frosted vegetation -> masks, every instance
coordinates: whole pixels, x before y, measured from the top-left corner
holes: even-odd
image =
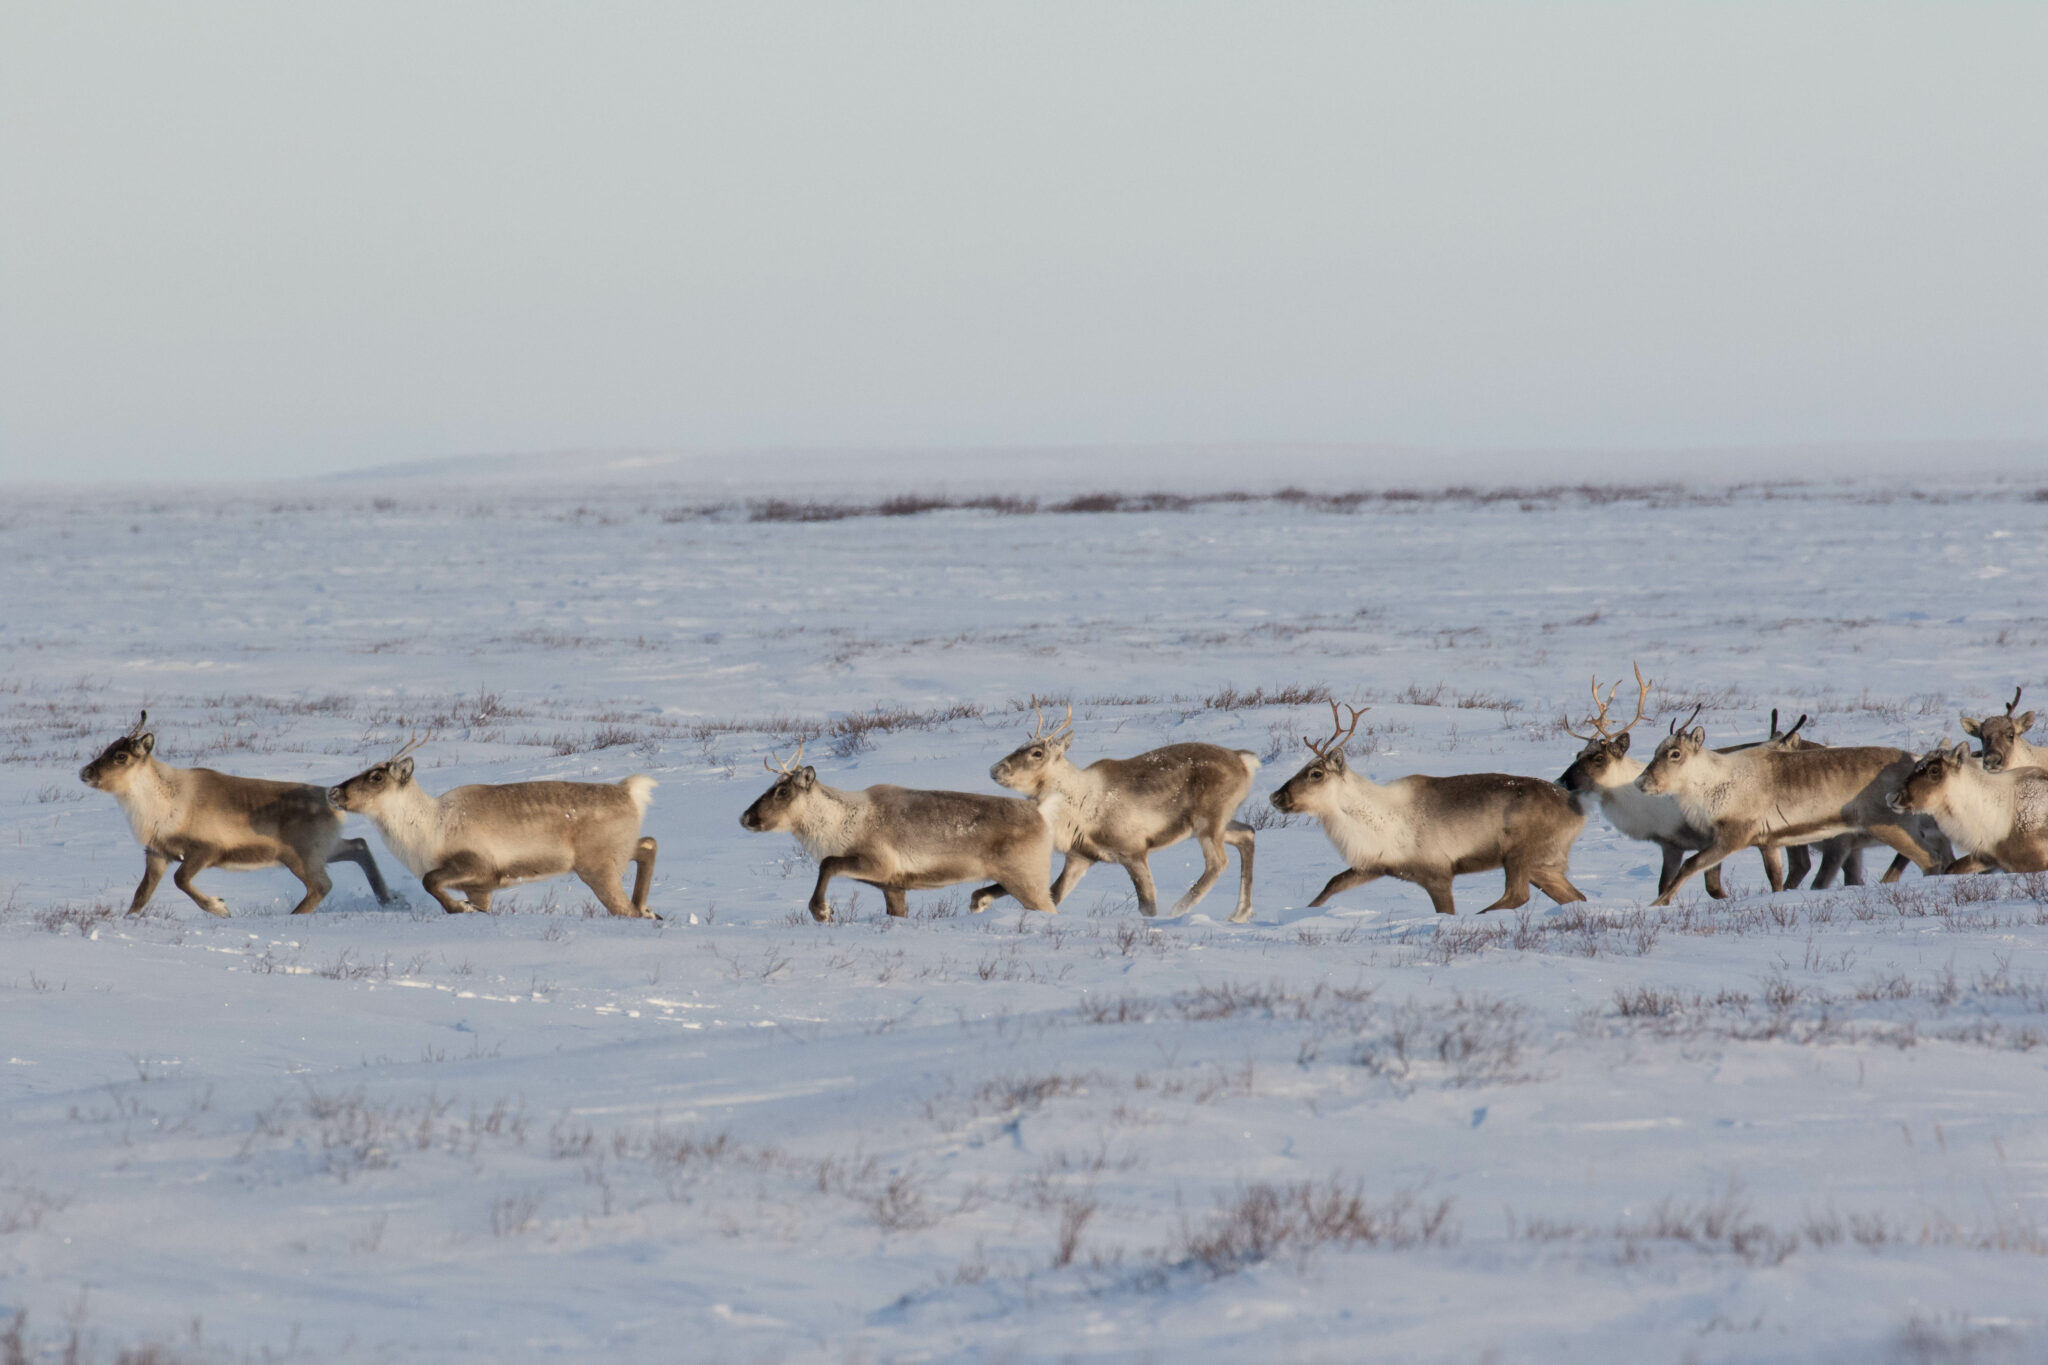
[[[899,487],[815,498],[664,486],[333,483],[231,496],[32,493],[0,512],[0,1326],[0,1360],[680,1360],[2024,1361],[2048,1350],[2048,877],[1981,876],[1767,896],[1755,853],[1729,862],[1732,899],[1652,909],[1658,854],[1591,818],[1570,871],[1590,901],[1477,917],[1499,874],[1461,879],[1455,920],[1391,880],[1300,909],[1339,865],[1320,829],[1266,806],[1338,701],[1369,707],[1349,753],[1367,774],[1563,771],[1590,676],[1651,675],[1655,727],[1697,705],[1713,743],[1760,738],[1775,706],[1820,741],[1928,747],[2027,685],[2048,701],[2048,499],[2016,485],[1569,488],[1396,495],[907,494]],[[1033,706],[1073,703],[1076,762],[1192,739],[1256,750],[1266,762],[1242,816],[1259,828],[1253,922],[1227,925],[1236,871],[1187,919],[1141,920],[1121,869],[1097,866],[1056,916],[964,910],[968,888],[911,894],[907,920],[843,883],[831,925],[803,913],[814,870],[790,840],[740,830],[766,751],[802,742],[826,782],[994,790],[986,770],[1028,732]],[[284,918],[300,887],[284,871],[204,873],[235,918],[211,920],[166,883],[144,916],[121,916],[143,863],[119,810],[75,773],[147,705],[164,761],[330,784],[428,728],[421,783],[655,776],[656,923],[607,919],[573,880],[500,893],[493,916],[446,917],[371,837],[402,906],[382,911],[348,865],[318,916]],[[1177,897],[1201,865],[1190,843],[1153,857],[1162,896]]]

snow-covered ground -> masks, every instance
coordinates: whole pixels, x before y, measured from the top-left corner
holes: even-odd
[[[2048,879],[1986,877],[1765,897],[1754,854],[1730,867],[1737,898],[1650,910],[1656,855],[1592,819],[1572,865],[1590,903],[1476,917],[1498,875],[1461,878],[1456,920],[1387,880],[1304,910],[1339,862],[1319,831],[1265,807],[1339,700],[1372,706],[1351,753],[1370,775],[1495,770],[1556,776],[1577,750],[1556,720],[1637,661],[1657,682],[1654,726],[1694,705],[1717,742],[1759,737],[1774,705],[1824,740],[1927,746],[2028,683],[2048,702],[2048,502],[2014,481],[1670,486],[1344,500],[1258,497],[1158,511],[1055,511],[1077,485],[1023,513],[971,508],[806,521],[835,507],[766,509],[773,470],[698,479],[330,481],[239,492],[32,491],[0,513],[0,1314],[26,1308],[26,1350],[58,1353],[76,1322],[86,1360],[155,1341],[167,1359],[904,1361],[2018,1361],[2048,1357]],[[380,911],[349,866],[317,917],[284,918],[298,887],[284,872],[206,874],[235,917],[215,921],[166,884],[145,916],[121,917],[142,861],[119,811],[75,772],[146,705],[166,761],[331,783],[429,728],[422,783],[655,775],[659,924],[603,919],[573,880],[499,897],[500,914],[446,918],[371,837],[408,909]],[[983,789],[1043,701],[1074,704],[1079,761],[1197,738],[1259,751],[1256,920],[1227,925],[1236,867],[1190,918],[1141,921],[1121,871],[1096,867],[1058,916],[964,911],[964,889],[911,895],[912,918],[888,921],[877,893],[839,883],[837,924],[802,913],[813,871],[790,839],[740,829],[767,751],[803,741],[826,782]],[[1162,892],[1176,896],[1200,863],[1188,844],[1154,857]],[[886,481],[828,490],[840,504],[921,490]]]

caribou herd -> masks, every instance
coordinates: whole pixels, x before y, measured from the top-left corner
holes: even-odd
[[[1886,882],[1913,863],[1923,874],[2048,871],[2048,751],[2026,743],[2034,712],[2016,713],[2019,689],[2003,714],[1961,721],[1982,748],[1943,745],[1923,755],[1885,746],[1826,747],[1799,735],[1806,718],[1758,743],[1711,748],[1694,714],[1671,724],[1646,763],[1628,753],[1653,685],[1638,672],[1635,717],[1621,725],[1609,716],[1620,682],[1602,692],[1597,679],[1584,731],[1563,726],[1583,747],[1557,781],[1499,772],[1373,782],[1345,757],[1363,711],[1331,703],[1333,731],[1325,740],[1304,739],[1312,759],[1270,795],[1275,811],[1314,816],[1344,862],[1310,905],[1386,875],[1421,886],[1438,913],[1454,914],[1453,877],[1502,870],[1503,893],[1482,912],[1525,905],[1532,884],[1558,903],[1585,899],[1567,876],[1571,847],[1594,807],[1622,834],[1662,851],[1657,906],[1699,875],[1711,897],[1724,896],[1718,867],[1741,849],[1759,848],[1772,891],[1799,886],[1819,856],[1812,886],[1862,882],[1861,851],[1872,846],[1894,851]],[[174,767],[157,758],[147,712],[80,772],[85,784],[115,796],[146,855],[129,913],[141,912],[174,862],[173,882],[207,913],[226,917],[228,906],[192,883],[205,869],[284,867],[306,886],[294,913],[312,913],[332,887],[328,863],[355,862],[380,903],[393,899],[364,840],[342,838],[346,813],[365,815],[392,853],[448,913],[489,910],[494,890],[574,872],[613,916],[647,917],[657,842],[639,832],[656,782],[642,774],[613,783],[546,781],[458,787],[434,797],[415,783],[416,732],[400,752],[331,788]],[[1141,915],[1160,914],[1148,855],[1192,837],[1203,851],[1203,872],[1167,913],[1186,915],[1210,892],[1235,848],[1241,873],[1233,923],[1251,919],[1255,831],[1237,817],[1261,764],[1253,752],[1188,742],[1078,767],[1066,757],[1074,738],[1072,710],[1053,728],[1040,715],[1029,741],[991,768],[993,781],[1021,796],[896,788],[834,789],[796,755],[769,765],[775,782],[739,816],[745,830],[790,832],[818,866],[808,907],[815,920],[830,920],[829,882],[842,876],[880,889],[889,915],[906,915],[905,891],[982,881],[969,900],[977,913],[1001,896],[1052,913],[1096,862],[1115,862],[1131,877]]]

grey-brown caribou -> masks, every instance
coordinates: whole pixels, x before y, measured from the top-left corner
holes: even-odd
[[[152,897],[170,863],[178,863],[173,883],[209,914],[226,917],[230,913],[224,901],[197,888],[192,879],[207,868],[249,869],[284,866],[306,886],[306,893],[292,913],[312,913],[333,887],[325,869],[330,862],[356,862],[380,903],[389,903],[390,894],[364,839],[342,839],[344,817],[330,806],[324,789],[316,785],[241,777],[203,768],[179,769],[154,757],[155,735],[147,729],[146,710],[133,727],[80,771],[85,784],[115,796],[145,854],[145,872],[132,897],[129,914],[139,913]]]
[[[2013,699],[2006,704],[2004,715],[1979,718],[1961,716],[1961,725],[1965,733],[1979,739],[1985,771],[1995,773],[2005,769],[2027,768],[2048,769],[2048,750],[2027,744],[2024,736],[2035,720],[2034,711],[2013,714],[2024,689],[2016,687]]]
[[[1930,815],[1962,855],[1946,869],[1954,874],[1994,869],[2014,873],[2048,872],[2048,771],[2033,767],[2013,767],[1991,772],[1964,744],[1948,749],[1937,749],[1920,758],[1890,801],[1893,810]]]
[[[1567,718],[1559,721],[1566,734],[1584,741],[1583,747],[1558,780],[1558,785],[1576,796],[1591,796],[1613,827],[1627,838],[1654,843],[1662,854],[1658,891],[1669,884],[1685,854],[1706,848],[1712,836],[1688,824],[1674,799],[1645,793],[1634,784],[1646,765],[1629,756],[1632,729],[1644,719],[1646,699],[1654,680],[1644,680],[1638,667],[1635,674],[1640,689],[1634,718],[1618,729],[1610,729],[1608,713],[1620,684],[1619,679],[1603,696],[1596,677],[1591,684],[1595,711],[1588,719],[1589,734],[1572,729]],[[1726,897],[1718,866],[1706,875],[1708,895],[1717,899]]]
[[[920,790],[883,785],[848,791],[819,782],[814,767],[801,766],[802,744],[793,759],[765,766],[779,774],[771,787],[742,813],[739,823],[751,832],[790,832],[819,868],[808,908],[815,921],[829,921],[834,916],[826,892],[833,877],[847,877],[881,889],[888,915],[907,915],[906,890],[938,888],[972,880],[994,880],[971,895],[970,909],[979,914],[999,895],[1008,894],[1030,909],[1055,912],[1049,886],[1054,824],[1061,799],[1056,793],[1038,801],[960,792]]]
[[[426,741],[416,734],[397,754],[332,788],[328,795],[337,808],[369,817],[392,854],[421,879],[425,889],[448,913],[487,912],[496,889],[574,872],[613,916],[657,918],[647,907],[657,849],[656,841],[639,833],[656,781],[644,775],[632,775],[615,784],[550,781],[458,786],[435,798],[415,783],[412,753]],[[627,866],[638,867],[630,900],[622,890]],[[463,891],[467,902],[454,900],[450,891]]]
[[[1892,810],[1886,799],[1914,764],[1914,755],[1884,746],[1797,749],[1772,744],[1726,754],[1706,748],[1704,727],[1679,730],[1661,742],[1637,783],[1645,793],[1675,796],[1689,824],[1713,831],[1710,846],[1688,857],[1652,904],[1667,905],[1684,882],[1744,848],[1812,843],[1844,834],[1864,834],[1893,848],[1925,872],[1945,867],[1951,858],[1944,839],[1918,818]]]
[[[1708,848],[1712,832],[1689,823],[1673,797],[1648,794],[1635,785],[1647,764],[1629,756],[1631,730],[1644,718],[1646,701],[1655,680],[1645,680],[1637,667],[1638,698],[1635,716],[1618,730],[1611,729],[1608,712],[1622,682],[1618,680],[1603,696],[1596,677],[1591,684],[1595,710],[1588,719],[1589,734],[1572,729],[1567,718],[1559,722],[1566,733],[1585,742],[1579,753],[1558,780],[1559,785],[1578,796],[1592,795],[1611,825],[1628,838],[1654,843],[1662,854],[1658,885],[1660,893],[1669,886],[1685,854]],[[1768,884],[1777,892],[1803,879],[1812,865],[1806,846],[1792,847],[1789,880],[1783,857],[1774,846],[1760,850]],[[1772,711],[1768,738],[1722,749],[1725,754],[1765,744],[1804,748],[1809,743],[1797,735],[1807,718],[1804,714],[1787,731],[1778,729],[1778,711]],[[1710,898],[1726,897],[1718,865],[1707,870],[1703,879]],[[1823,847],[1824,874],[1833,876],[1828,859],[1834,857],[1834,869],[1841,865],[1836,849]],[[1680,727],[1675,721],[1669,729],[1674,735]]]
[[[1538,778],[1490,773],[1445,777],[1412,775],[1381,785],[1349,769],[1344,751],[1363,711],[1351,707],[1348,726],[1332,702],[1333,735],[1321,743],[1303,739],[1315,758],[1271,795],[1276,811],[1314,815],[1347,864],[1309,904],[1318,908],[1338,893],[1388,875],[1423,887],[1438,914],[1456,913],[1451,888],[1455,875],[1501,869],[1505,872],[1504,894],[1482,912],[1521,906],[1529,901],[1531,882],[1560,904],[1586,899],[1567,878],[1570,848],[1586,818],[1563,787]]]
[[[1204,871],[1168,913],[1176,917],[1190,912],[1206,896],[1227,866],[1226,846],[1238,849],[1241,888],[1231,922],[1240,923],[1252,918],[1254,830],[1233,817],[1248,795],[1260,762],[1254,753],[1201,743],[1173,744],[1126,759],[1101,758],[1082,770],[1065,757],[1074,737],[1071,705],[1062,724],[1049,733],[1041,711],[1030,741],[991,767],[994,781],[1035,799],[1058,793],[1062,800],[1055,823],[1055,847],[1066,859],[1049,892],[1055,905],[1063,902],[1090,867],[1099,862],[1115,862],[1126,870],[1134,885],[1141,915],[1157,916],[1157,893],[1148,862],[1149,853],[1194,837],[1203,851]]]

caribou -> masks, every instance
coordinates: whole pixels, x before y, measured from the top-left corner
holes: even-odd
[[[427,893],[449,913],[488,912],[494,890],[574,872],[612,916],[659,918],[646,908],[657,851],[656,841],[639,833],[656,781],[643,774],[632,775],[615,784],[550,781],[458,786],[434,798],[415,783],[413,753],[431,738],[415,734],[396,754],[332,788],[326,795],[338,809],[369,817],[392,854],[420,879]],[[623,893],[623,873],[629,864],[638,865],[631,898]],[[455,901],[449,891],[463,891],[467,901]]]
[[[1677,730],[1661,742],[1636,784],[1645,794],[1674,796],[1689,825],[1712,831],[1710,845],[1687,858],[1652,904],[1668,905],[1684,881],[1717,865],[1739,849],[1811,843],[1845,834],[1867,835],[1893,848],[1926,873],[1950,862],[1945,839],[1920,821],[1892,809],[1886,799],[1913,766],[1914,755],[1884,746],[1798,749],[1769,744],[1725,754],[1706,748],[1704,727]]]
[[[1055,848],[1065,854],[1064,865],[1049,891],[1055,905],[1062,903],[1089,868],[1100,862],[1116,862],[1130,875],[1143,917],[1158,915],[1157,894],[1147,855],[1192,837],[1198,841],[1205,861],[1201,875],[1168,912],[1175,917],[1191,912],[1209,892],[1227,866],[1226,847],[1237,848],[1240,867],[1240,894],[1230,922],[1242,923],[1252,918],[1254,830],[1233,817],[1248,795],[1260,762],[1254,753],[1202,743],[1171,744],[1127,759],[1102,758],[1082,770],[1065,757],[1074,737],[1071,704],[1061,725],[1048,732],[1042,709],[1029,741],[990,768],[993,780],[1036,800],[1056,793],[1063,799],[1055,823]]]
[[[311,914],[333,887],[325,866],[342,861],[357,863],[380,904],[392,898],[364,839],[342,839],[343,821],[320,786],[236,776],[202,768],[180,769],[157,759],[145,709],[134,726],[79,772],[84,784],[115,796],[145,854],[145,872],[134,893],[128,913],[137,915],[148,904],[171,862],[178,864],[173,883],[207,913],[225,918],[231,914],[225,902],[196,888],[192,878],[209,868],[250,869],[283,866],[303,883],[307,891],[291,913]]]
[[[1480,913],[1527,904],[1531,882],[1560,904],[1586,899],[1567,877],[1569,852],[1587,817],[1562,787],[1538,778],[1489,773],[1447,777],[1412,775],[1381,785],[1349,769],[1344,751],[1364,710],[1351,707],[1348,725],[1332,702],[1333,734],[1321,743],[1303,737],[1314,758],[1270,796],[1276,811],[1313,815],[1347,864],[1309,904],[1316,909],[1343,891],[1388,875],[1423,887],[1438,914],[1455,914],[1452,886],[1455,875],[1501,869],[1505,872],[1504,894]]]
[[[963,792],[918,790],[886,785],[842,791],[819,781],[814,767],[801,766],[803,744],[792,759],[763,763],[777,778],[740,816],[741,827],[756,832],[789,831],[819,867],[808,908],[814,920],[827,923],[834,915],[826,893],[832,878],[844,876],[882,890],[888,915],[907,915],[906,890],[937,888],[972,880],[994,879],[971,895],[969,909],[978,914],[1000,895],[1010,895],[1029,909],[1052,913],[1057,909],[1048,885],[1056,822],[1063,799],[1056,791],[1036,801]]]
[[[1893,810],[1931,815],[1947,838],[1964,853],[1946,868],[1953,874],[1993,869],[2015,873],[2048,871],[2048,771],[2032,767],[2012,767],[1996,770],[1970,753],[1967,743],[1948,749],[1938,748],[1921,757],[1888,802]]]
[[[1634,670],[1638,691],[1635,716],[1617,730],[1610,728],[1609,710],[1622,682],[1618,680],[1603,696],[1596,676],[1592,683],[1593,714],[1588,718],[1589,734],[1572,729],[1568,717],[1559,722],[1566,733],[1585,742],[1583,748],[1557,781],[1560,786],[1580,797],[1591,795],[1614,828],[1628,838],[1654,843],[1663,855],[1657,884],[1660,894],[1670,885],[1685,854],[1707,849],[1713,839],[1710,831],[1690,824],[1673,797],[1646,793],[1635,784],[1647,764],[1629,756],[1631,730],[1644,719],[1646,700],[1655,680],[1645,680],[1637,666]],[[1791,847],[1789,873],[1777,847],[1760,849],[1767,880],[1774,893],[1799,884],[1812,866],[1806,845]],[[1779,712],[1772,710],[1768,739],[1718,750],[1729,754],[1768,744],[1793,748],[1818,747],[1798,734],[1808,718],[1804,713],[1788,730],[1779,730]],[[1822,844],[1822,877],[1829,880],[1847,861],[1852,881],[1861,883],[1860,860],[1853,860],[1854,847],[1830,841]],[[1710,898],[1726,897],[1719,864],[1707,870],[1703,879]],[[1674,720],[1669,731],[1675,735],[1680,727]]]
[[[2036,715],[2032,710],[2014,715],[2023,690],[2017,686],[2013,699],[2006,704],[2003,716],[1989,716],[1979,719],[1962,715],[1960,724],[1965,733],[1979,739],[1981,751],[1980,755],[1985,771],[1991,773],[2020,768],[2048,769],[2048,750],[2027,744],[2023,737],[2033,724]]]

